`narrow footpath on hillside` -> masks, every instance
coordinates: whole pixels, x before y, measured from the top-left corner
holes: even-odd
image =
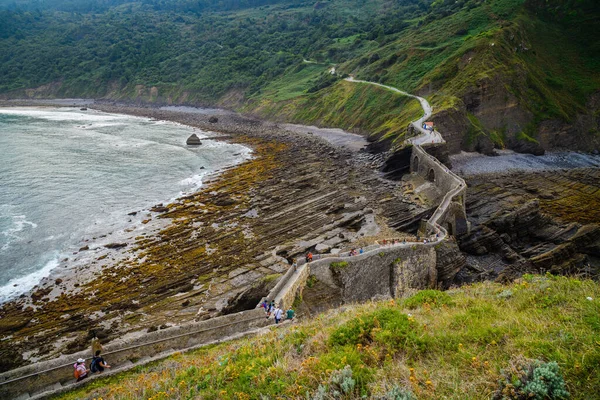
[[[411,94],[391,86],[385,85],[379,83],[355,79],[351,76],[345,79],[346,81],[351,82],[367,84],[378,86],[405,96],[417,99],[420,103],[424,113],[422,117],[411,123],[421,134],[421,135],[408,139],[407,142],[411,144],[438,143],[446,143],[439,132],[435,131],[431,131],[423,128],[423,123],[432,116],[432,108],[428,101],[425,98]]]

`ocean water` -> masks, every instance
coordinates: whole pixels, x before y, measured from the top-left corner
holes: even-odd
[[[93,110],[81,111],[77,108],[0,108],[0,301],[4,301],[30,289],[65,257],[78,248],[83,240],[124,228],[128,222],[127,213],[148,208],[158,203],[165,203],[183,194],[190,193],[199,188],[205,175],[240,162],[250,157],[250,149],[243,146],[214,141],[204,141],[200,147],[189,147],[184,143],[191,133],[196,133],[200,138],[215,135],[173,123],[99,112]]]

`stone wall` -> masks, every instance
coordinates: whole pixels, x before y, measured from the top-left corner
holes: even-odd
[[[203,343],[222,339],[235,334],[264,326],[272,322],[265,319],[263,310],[257,309],[223,316],[199,322],[166,329],[144,334],[142,337],[129,340],[117,341],[105,346],[103,355],[111,365],[118,367],[136,362],[163,353],[193,347]],[[73,373],[73,363],[79,358],[85,358],[89,362],[91,355],[89,350],[62,357],[54,360],[37,363],[0,374],[0,398],[4,399],[27,398],[46,391],[60,388],[74,382]]]
[[[427,179],[431,179],[431,173],[433,170],[433,181],[440,190],[447,193],[458,186],[462,180],[454,174],[449,171],[448,168],[435,158],[427,153],[422,146],[415,145],[413,147],[411,167],[411,172],[416,173]]]
[[[432,232],[442,229],[453,235],[467,233],[469,230],[469,226],[466,216],[466,184],[464,180],[452,172],[438,160],[434,157],[430,155],[420,145],[414,145],[411,160],[411,171],[420,175],[432,182],[441,190],[446,193],[437,209],[429,220],[426,225],[428,230]]]
[[[285,310],[291,307],[297,295],[301,295],[304,287],[310,274],[310,270],[307,263],[295,270],[292,275],[288,277],[287,282],[283,289],[276,295],[275,300],[277,305]]]
[[[392,297],[406,297],[421,289],[436,288],[438,279],[437,262],[439,258],[437,248],[445,242],[443,241],[434,247],[430,246],[418,248],[406,253],[406,256],[400,256],[394,260],[392,274]]]
[[[437,284],[436,259],[436,247],[439,243],[411,244],[404,246],[383,247],[361,255],[350,257],[342,257],[321,259],[310,263],[310,274],[320,281],[332,287],[341,289],[343,302],[359,302],[377,298],[401,297],[420,289],[435,288]],[[336,265],[331,263],[341,263]]]

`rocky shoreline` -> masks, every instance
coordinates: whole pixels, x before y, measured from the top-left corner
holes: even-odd
[[[145,236],[130,232],[133,239],[83,244],[78,262],[64,262],[81,273],[78,281],[69,273],[56,272],[28,295],[0,306],[0,371],[85,349],[93,329],[105,343],[117,338],[131,338],[193,320],[201,320],[254,307],[289,267],[286,258],[302,256],[308,250],[354,247],[396,235],[398,231],[417,229],[420,220],[432,212],[432,205],[409,180],[388,180],[380,171],[386,155],[362,152],[359,138],[352,136],[347,143],[337,131],[332,139],[324,132],[315,135],[314,128],[289,130],[284,126],[227,111],[204,113],[188,112],[95,102],[93,109],[179,123],[211,132],[211,138],[242,144],[253,149],[253,158],[209,178],[198,192],[127,217],[144,225]],[[573,274],[596,270],[600,260],[599,232],[600,174],[598,167],[555,171],[476,174],[468,177],[467,212],[473,227],[472,233],[457,239],[462,253],[452,249],[443,258],[461,270],[453,284],[489,279],[507,280],[526,272],[537,272],[558,265],[552,272]],[[314,301],[302,308],[320,311],[324,304],[337,305],[340,299],[318,284],[304,293]]]
[[[196,193],[131,217],[146,221],[145,230],[154,233],[134,237],[132,241],[85,245],[79,251],[86,256],[73,266],[81,279],[75,280],[69,273],[48,278],[30,294],[0,306],[0,371],[69,353],[86,348],[92,328],[105,343],[117,337],[132,337],[153,330],[251,308],[289,266],[284,258],[299,255],[321,243],[342,247],[352,241],[372,241],[377,234],[389,235],[389,222],[400,219],[406,223],[416,223],[426,208],[403,196],[402,182],[386,181],[376,169],[378,161],[368,154],[350,151],[341,144],[333,145],[314,134],[288,131],[275,124],[227,112],[212,115],[147,108],[95,103],[93,109],[179,123],[222,134],[222,139],[252,147],[254,158],[222,172],[209,181]],[[379,210],[376,225],[365,216],[372,208]]]

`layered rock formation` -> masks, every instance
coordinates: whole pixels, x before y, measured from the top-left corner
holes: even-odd
[[[471,233],[459,238],[460,249],[467,254],[467,266],[458,276],[458,282],[480,279],[510,280],[526,272],[543,273],[547,271],[559,274],[582,274],[598,277],[600,266],[600,178],[599,169],[577,169],[566,171],[489,175],[467,179],[470,188],[467,209],[473,227]]]
[[[0,335],[12,334],[11,340],[0,342],[1,369],[8,369],[24,363],[23,354],[40,359],[71,353],[86,348],[89,330],[103,327],[106,341],[128,334],[139,334],[153,327],[177,324],[192,320],[209,318],[248,307],[269,291],[268,282],[272,282],[289,267],[284,257],[298,257],[320,244],[339,247],[373,233],[374,215],[388,215],[387,221],[377,216],[381,227],[402,225],[417,218],[428,209],[417,204],[410,204],[411,198],[402,194],[402,183],[385,180],[363,160],[346,151],[333,148],[317,138],[284,132],[271,125],[230,115],[220,115],[219,124],[222,132],[235,135],[235,141],[254,148],[254,159],[224,172],[216,179],[206,182],[201,191],[164,206],[158,206],[151,217],[169,222],[160,231],[138,237],[124,247],[109,250],[123,256],[94,259],[89,266],[102,264],[102,270],[90,275],[91,280],[78,282],[75,290],[67,290],[64,282],[50,282],[36,289],[31,299],[23,298],[4,304],[0,310]],[[117,109],[107,106],[105,111],[125,111],[138,115],[171,120],[206,129],[210,126],[209,117],[149,109]]]

